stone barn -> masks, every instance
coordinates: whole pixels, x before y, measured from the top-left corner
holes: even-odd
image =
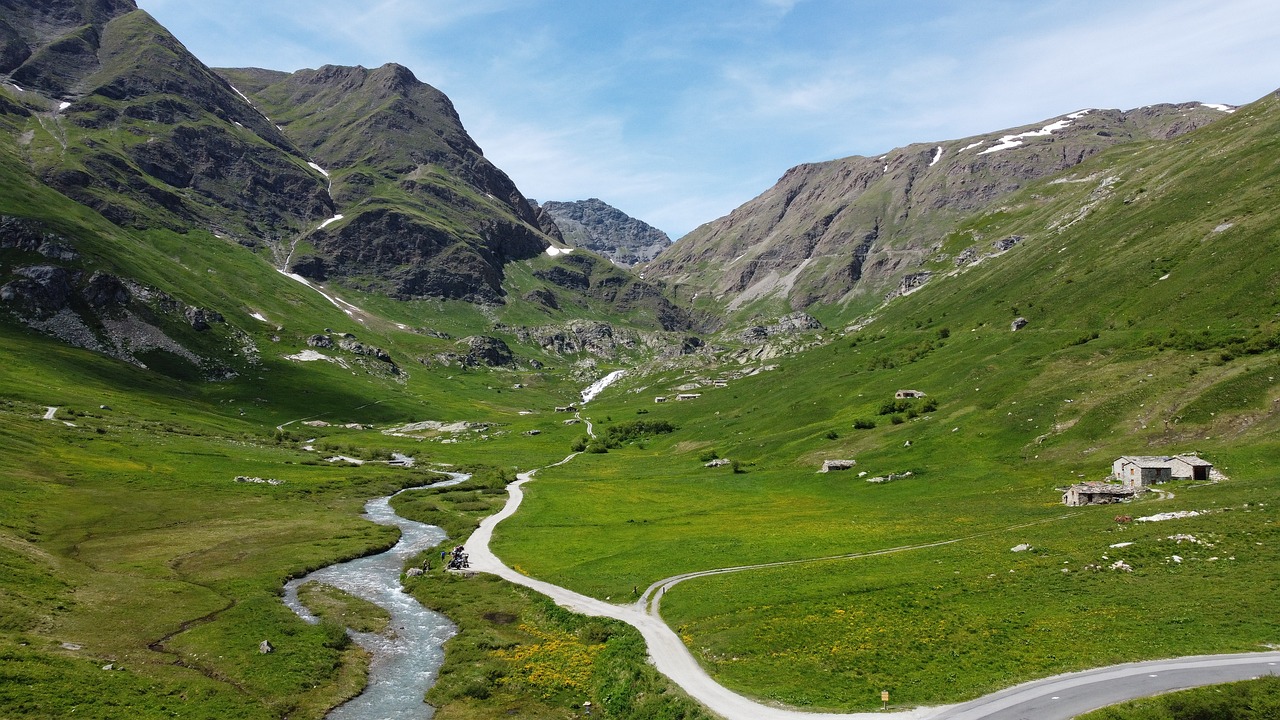
[[[1172,477],[1176,479],[1209,480],[1213,469],[1213,464],[1193,455],[1177,455],[1169,460]]]
[[[1070,486],[1062,496],[1063,504],[1074,507],[1079,506],[1118,503],[1134,497],[1138,490],[1133,487],[1108,483],[1096,482],[1087,482]]]

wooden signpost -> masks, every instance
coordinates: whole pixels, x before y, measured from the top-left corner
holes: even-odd
[[[881,694],[882,705],[882,709],[887,710],[887,704],[889,700],[889,691],[882,691]]]

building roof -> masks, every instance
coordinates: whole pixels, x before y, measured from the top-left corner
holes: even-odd
[[[1123,485],[1111,483],[1106,483],[1095,481],[1091,481],[1072,485],[1070,489],[1074,489],[1078,492],[1084,492],[1096,494],[1133,494],[1133,489]]]
[[[1212,467],[1213,464],[1194,455],[1178,455],[1176,456],[1122,456],[1117,460],[1120,462],[1133,464],[1141,468],[1159,468],[1170,467],[1172,462],[1179,461],[1194,466],[1203,466]]]
[[[1165,456],[1121,456],[1119,461],[1136,465],[1141,468],[1161,468],[1168,467],[1172,458]]]

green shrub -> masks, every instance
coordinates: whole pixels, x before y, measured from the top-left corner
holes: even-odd
[[[853,426],[856,429],[873,429],[876,427],[876,423],[874,419],[859,418],[854,421]]]

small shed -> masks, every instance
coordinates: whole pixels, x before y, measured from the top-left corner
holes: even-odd
[[[1112,483],[1092,482],[1087,482],[1070,486],[1062,497],[1063,503],[1068,506],[1075,507],[1081,506],[1118,503],[1133,497],[1139,491],[1134,487]]]
[[[677,401],[693,400],[701,397],[701,393],[681,393],[676,396]]]
[[[1172,477],[1170,458],[1166,456],[1122,456],[1113,462],[1113,476],[1127,487],[1145,487],[1170,481]]]
[[[1169,461],[1172,477],[1176,479],[1209,480],[1213,468],[1213,464],[1194,455],[1180,455],[1172,457]]]
[[[927,395],[922,391],[910,389],[900,389],[895,394],[895,399],[911,399],[922,398]]]
[[[668,401],[668,398],[665,396],[655,396],[654,401],[656,403],[664,403]]]

